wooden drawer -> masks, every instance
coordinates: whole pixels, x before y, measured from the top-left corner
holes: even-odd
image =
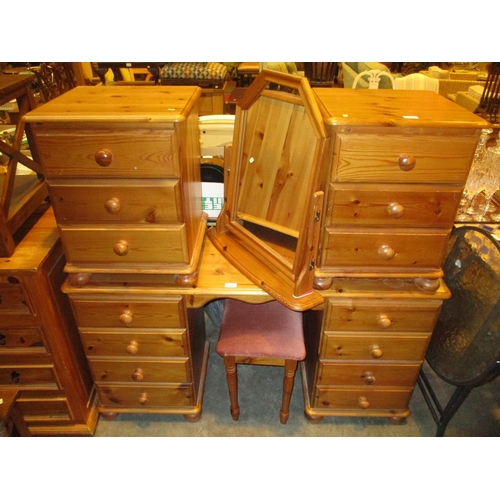
[[[49,357],[45,362],[40,358],[37,359],[36,364],[29,364],[33,361],[29,359],[17,360],[12,360],[12,362],[6,363],[7,360],[3,359],[0,368],[0,385],[17,386],[27,386],[34,387],[36,386],[57,388],[58,386],[53,364],[50,361]]]
[[[353,363],[320,361],[317,385],[326,386],[366,385],[375,387],[384,386],[406,387],[413,388],[415,384],[421,367],[421,363],[404,364],[396,363],[391,364],[382,362],[358,363]]]
[[[451,183],[459,185],[465,185],[477,140],[473,137],[431,135],[401,135],[386,133],[375,134],[363,133],[340,133],[337,137],[337,154],[334,159],[332,174],[332,181],[343,182],[380,182],[403,183]],[[409,166],[401,165],[403,157],[410,157]]]
[[[23,286],[17,282],[17,278],[12,277],[13,283],[0,283],[0,316],[4,313],[13,313],[22,315],[27,314],[32,314],[32,312],[27,295],[25,293]]]
[[[371,228],[331,227],[325,228],[320,268],[325,271],[348,270],[368,271],[416,273],[420,270],[436,270],[441,268],[449,236],[451,230],[415,229],[382,228],[378,230]]]
[[[176,179],[170,180],[157,180],[153,182],[144,181],[120,180],[106,182],[102,181],[50,182],[50,195],[55,214],[59,224],[72,223],[122,223],[126,222],[132,224],[166,224],[183,222],[181,203],[180,182]]]
[[[453,225],[460,200],[462,191],[461,187],[432,185],[409,185],[338,183],[330,185],[330,195],[328,205],[326,225],[377,226],[425,227],[448,228]]]
[[[117,328],[121,327],[140,328],[182,328],[186,327],[184,316],[182,297],[145,297],[137,296],[118,298],[111,298],[99,296],[94,296],[90,298],[72,297],[71,303],[79,328],[95,327],[100,328]]]
[[[20,410],[29,423],[38,420],[50,421],[52,424],[57,420],[67,420],[71,419],[71,413],[68,404],[67,398],[59,391],[30,391],[22,390],[17,402]]]
[[[364,410],[368,411],[375,410],[406,410],[412,393],[412,389],[401,389],[381,390],[364,388],[362,389],[330,389],[318,388],[316,402],[317,408],[334,409],[341,409]]]
[[[419,334],[394,335],[372,334],[336,334],[325,331],[323,338],[320,357],[326,360],[339,360],[352,361],[356,360],[407,361],[422,361],[431,335]]]
[[[34,127],[39,158],[44,174],[48,179],[62,177],[75,178],[180,178],[180,169],[178,155],[179,148],[175,131],[157,128],[120,127],[116,124],[108,126],[89,123],[83,126],[67,124],[64,128],[45,126]]]
[[[111,383],[122,382],[147,384],[150,383],[187,383],[191,382],[191,378],[189,368],[189,361],[187,358],[181,359],[181,358],[165,360],[151,360],[139,358],[133,361],[120,359],[120,358],[103,360],[94,358],[90,358],[89,360],[96,384],[103,383]]]
[[[35,350],[41,352],[46,352],[45,345],[44,347],[41,331],[37,328],[30,328],[8,329],[0,328],[0,360],[2,354],[10,350],[21,349],[24,351],[31,350]]]
[[[193,392],[193,386],[190,384],[172,384],[167,386],[127,385],[116,385],[118,386],[98,384],[99,405],[112,408],[130,407],[141,409],[160,407],[173,407],[193,406],[195,403]]]
[[[324,329],[332,331],[367,332],[419,332],[432,333],[440,309],[442,301],[419,299],[412,300],[406,299],[396,299],[392,300],[349,298],[345,299],[330,299],[327,304],[327,310]]]
[[[139,265],[150,264],[189,264],[190,260],[187,245],[186,228],[184,224],[179,225],[138,227],[128,226],[119,227],[115,226],[95,226],[91,228],[87,228],[60,226],[61,236],[68,264],[117,264],[124,265],[135,264]]]
[[[104,332],[82,331],[81,335],[85,350],[88,357],[111,356],[139,356],[172,357],[185,356],[189,355],[189,349],[186,330],[182,329],[178,330],[158,330],[153,332],[150,330],[138,330],[128,329],[126,333],[119,331],[112,332],[108,331]]]
[[[4,314],[0,313],[0,324],[2,329],[21,328],[33,328],[37,326],[37,317],[30,314],[12,314],[8,313]]]

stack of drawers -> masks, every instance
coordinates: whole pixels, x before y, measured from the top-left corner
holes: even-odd
[[[20,243],[11,257],[0,259],[0,399],[4,388],[20,390],[17,404],[31,435],[92,435],[97,421],[96,400],[91,377],[83,352],[77,329],[74,323],[67,298],[59,289],[65,278],[63,270],[65,261],[57,231],[53,212],[50,208]]]
[[[201,209],[201,187],[199,167],[199,138],[196,105],[199,89],[188,87],[176,92],[160,92],[158,87],[146,88],[124,87],[119,90],[103,87],[90,88],[80,87],[28,115],[28,130],[47,181],[67,260],[66,270],[71,273],[126,273],[135,272],[176,275],[178,283],[194,285],[206,227],[206,218]],[[139,91],[143,97],[144,108],[136,112],[132,105]],[[148,105],[160,116],[148,116]],[[122,99],[113,104],[118,95]]]
[[[310,324],[309,331],[320,334],[307,339],[308,356],[303,368],[304,394],[306,398],[306,417],[312,421],[317,421],[326,415],[386,416],[396,423],[401,421],[409,415],[408,406],[419,371],[443,300],[450,296],[445,285],[432,293],[419,290],[411,279],[359,279],[342,278],[334,279],[331,288],[324,292],[325,298],[324,310],[307,311],[306,319]]]
[[[433,92],[380,90],[316,89],[331,136],[331,168],[325,173],[324,188],[327,198],[323,219],[323,232],[314,285],[323,292],[326,304],[308,316],[315,317],[311,331],[320,331],[317,339],[309,339],[308,357],[302,369],[307,417],[314,422],[327,415],[355,415],[386,416],[399,423],[409,414],[408,404],[443,300],[449,297],[441,268],[454,219],[472,160],[480,130],[488,124],[484,121]]]
[[[428,278],[437,287],[436,279],[442,276],[441,267],[446,246],[477,142],[479,129],[487,123],[435,93],[407,91],[368,93],[344,89],[346,97],[341,103],[334,101],[335,95],[318,89],[317,93],[324,104],[333,145],[331,170],[327,174],[326,184],[327,204],[324,220],[323,241],[317,273],[318,281],[332,276],[403,277]]]
[[[162,278],[140,283],[130,281],[126,284],[107,279],[101,275],[94,275],[84,288],[65,283],[64,290],[71,298],[73,309],[92,374],[99,396],[99,408],[105,416],[113,416],[119,412],[182,413],[187,420],[196,421],[201,415],[201,406],[208,353],[208,345],[204,339],[203,309],[187,309],[186,301],[177,288]]]
[[[189,421],[201,417],[201,397],[208,351],[204,338],[204,328],[197,315],[188,313],[180,288],[196,286],[207,221],[201,202],[200,153],[197,101],[201,90],[194,87],[78,87],[27,115],[27,130],[49,186],[49,191],[67,259],[66,271],[70,274],[64,290],[69,296],[99,396],[99,411],[109,417],[124,412],[182,413]],[[196,342],[189,339],[195,328],[200,328]]]

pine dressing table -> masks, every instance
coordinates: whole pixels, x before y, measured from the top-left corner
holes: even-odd
[[[62,288],[70,300],[99,397],[98,411],[110,417],[123,412],[180,413],[190,422],[200,419],[208,352],[202,306],[211,300],[230,297],[256,303],[273,299],[235,264],[230,264],[209,238],[199,237],[201,222],[196,161],[198,155],[197,90],[187,87],[106,87],[75,89],[27,116],[29,130],[48,183],[68,263],[66,270],[71,274]],[[449,297],[440,265],[480,131],[487,123],[436,94],[425,92],[334,89],[316,89],[313,95],[308,92],[309,106],[318,106],[328,136],[314,158],[319,172],[311,176],[315,199],[310,202],[317,220],[318,250],[311,260],[297,256],[314,275],[315,306],[304,310],[307,356],[301,367],[306,417],[314,423],[326,416],[378,416],[401,424],[409,414],[408,405],[442,301]],[[158,237],[139,244],[133,237],[150,231]],[[285,109],[302,105],[294,96],[281,100]],[[159,198],[149,197],[157,183],[168,190]],[[173,206],[158,208],[158,204],[177,199]],[[246,159],[242,134],[242,161]],[[273,99],[273,93],[265,91],[266,99]],[[164,162],[174,167],[166,173]]]

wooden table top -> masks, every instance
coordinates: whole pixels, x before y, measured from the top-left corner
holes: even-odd
[[[34,78],[33,74],[12,75],[0,74],[0,105],[11,100],[15,98],[18,93],[23,90],[28,85],[29,85]]]
[[[200,88],[196,86],[128,86],[110,85],[108,86],[79,86],[46,103],[25,116],[26,122],[65,122],[69,123],[98,121],[102,123],[109,122],[117,123],[172,122],[180,122],[185,120],[189,114],[201,92]]]
[[[40,218],[38,221],[17,246],[14,253],[9,257],[0,257],[0,274],[2,275],[14,273],[18,274],[28,274],[36,272],[48,256],[50,251],[59,241],[59,236],[53,210],[51,206]]]
[[[314,91],[321,101],[320,106],[327,124],[331,126],[354,124],[364,125],[394,127],[421,127],[476,128],[487,128],[491,125],[485,120],[440,95],[430,91],[424,91],[381,89],[372,90],[364,89],[315,88]]]

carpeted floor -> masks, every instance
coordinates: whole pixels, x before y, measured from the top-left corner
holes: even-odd
[[[180,415],[120,414],[114,421],[100,419],[95,436],[100,437],[123,436],[164,437],[241,437],[364,437],[373,436],[396,437],[434,437],[436,427],[419,388],[415,388],[410,404],[411,414],[404,425],[394,425],[385,418],[369,418],[325,417],[320,423],[312,424],[304,418],[301,379],[298,371],[292,396],[290,419],[285,426],[279,423],[283,369],[275,367],[238,365],[239,386],[240,418],[236,423],[232,420],[229,410],[229,401],[223,361],[215,352],[218,330],[207,317],[207,338],[210,343],[210,353],[201,421],[189,423]],[[448,426],[446,436],[500,436],[500,376],[490,384],[474,389]],[[432,381],[438,388],[444,404],[453,388],[434,377]],[[432,375],[427,368],[426,373]]]

